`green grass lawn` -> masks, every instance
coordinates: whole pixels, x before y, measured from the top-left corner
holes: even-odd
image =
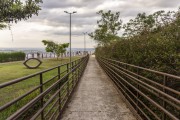
[[[41,71],[47,69],[57,66],[64,63],[69,62],[69,58],[65,58],[61,60],[53,59],[43,59],[40,67],[36,69],[30,69],[26,68],[23,64],[23,62],[14,62],[10,63],[0,64],[0,84],[25,76]],[[1,106],[15,99],[20,96],[21,96],[34,88],[40,85],[39,76],[40,75],[36,76],[10,86],[0,89],[0,106]],[[22,99],[14,105],[10,106],[7,110],[5,110],[2,112],[0,112],[0,120],[3,119],[5,119],[10,115],[34,98],[39,94],[40,94],[40,90],[38,89],[32,93],[24,98]],[[58,70],[57,68],[55,69],[45,73],[43,73],[43,83],[50,79],[54,76],[58,74]],[[44,91],[46,89],[54,83],[58,79],[57,77],[52,80],[52,81],[45,85],[43,87]],[[36,61],[32,60],[33,61],[29,61],[27,64],[31,65],[35,65],[36,63]],[[67,66],[61,67],[61,72],[62,72],[67,69]],[[80,57],[73,57],[72,61],[73,60],[77,59]],[[62,77],[65,73],[62,75],[61,75]]]
[[[26,68],[23,64],[23,62],[19,62],[5,63],[0,63],[0,84],[6,82],[10,81],[14,79],[18,78],[31,74],[41,71],[46,69],[51,68],[64,63],[69,62],[69,58],[65,58],[61,60],[53,59],[44,59],[43,58],[42,63],[39,68],[35,69],[30,69]],[[34,61],[28,61],[31,62],[27,64],[35,65],[36,63],[36,61],[32,60]],[[74,60],[80,57],[73,57],[72,61],[73,60]]]

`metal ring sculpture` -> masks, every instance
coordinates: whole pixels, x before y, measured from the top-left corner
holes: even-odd
[[[28,68],[31,69],[35,69],[39,67],[42,63],[42,61],[37,58],[30,58],[26,60],[22,63]],[[30,66],[26,63],[30,60],[37,60],[39,63],[35,66]]]

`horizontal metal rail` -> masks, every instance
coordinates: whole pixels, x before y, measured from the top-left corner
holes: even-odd
[[[0,84],[0,88],[1,92],[5,89],[7,89],[12,86],[17,84],[21,84],[22,81],[27,81],[31,79],[29,78],[37,79],[37,76],[39,76],[39,85],[33,88],[22,95],[7,103],[0,107],[0,115],[7,115],[5,116],[0,116],[4,119],[12,120],[27,119],[27,118],[32,120],[39,119],[43,120],[46,119],[58,119],[62,116],[60,116],[64,109],[78,81],[82,75],[85,68],[87,64],[89,57],[89,55],[88,55],[69,63],[68,63],[51,68],[47,70],[23,77],[6,83]],[[11,108],[12,107],[16,107],[17,104],[21,104],[21,100],[25,98],[29,99],[28,98],[28,94],[29,95],[33,93],[37,94],[33,96],[31,100],[29,100],[26,104],[21,107],[17,107],[15,111],[13,109],[12,112],[8,115],[2,113],[8,113]],[[52,71],[56,73],[56,75],[53,74],[53,76],[47,80],[43,80],[43,74],[47,73],[48,72],[52,72]]]
[[[101,57],[96,57],[100,65],[107,74],[113,81],[117,87],[121,92],[125,99],[133,110],[132,110],[135,115],[141,117],[141,119],[146,120],[179,120],[180,118],[180,93],[179,89],[169,85],[169,83],[175,85],[179,84],[180,80],[180,77],[178,76],[173,75],[141,67],[129,64],[114,60]]]
[[[19,82],[21,82],[25,80],[29,80],[28,79],[39,75],[50,71],[55,69],[59,67],[65,66],[70,63],[65,63],[67,64],[60,65],[46,70],[39,72],[38,72],[34,74],[29,75],[24,77],[13,80],[12,81],[0,84],[0,89],[6,87],[10,85],[15,84]]]

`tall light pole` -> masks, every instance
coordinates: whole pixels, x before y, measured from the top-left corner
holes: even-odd
[[[84,36],[84,54],[85,56],[86,46],[86,36],[87,32],[83,32]]]
[[[66,13],[70,15],[70,36],[69,34],[70,40],[70,68],[71,66],[71,15],[77,13],[76,11],[71,12],[63,11]]]

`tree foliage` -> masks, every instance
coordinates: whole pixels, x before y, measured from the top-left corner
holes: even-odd
[[[165,26],[169,25],[176,19],[176,15],[174,14],[177,14],[173,11],[170,11],[166,12],[162,10],[160,11],[155,12],[152,14],[148,15],[145,13],[139,13],[135,19],[130,19],[130,21],[126,24],[123,26],[124,30],[124,34],[122,34],[126,37],[133,37],[139,35],[148,34],[152,32],[156,32],[162,30],[163,26]]]
[[[111,12],[111,10],[107,11],[109,12],[103,12],[105,11],[101,10],[100,11],[96,13],[101,16],[101,19],[97,21],[98,27],[95,31],[89,34],[89,36],[95,40],[96,40],[97,43],[101,45],[107,44],[111,42],[112,41],[119,39],[119,37],[117,35],[118,32],[121,28],[122,21],[121,21],[119,17],[120,17],[120,12],[116,12],[115,14]]]
[[[41,41],[43,42],[46,47],[46,52],[51,52],[56,54],[57,58],[57,60],[60,56],[62,54],[67,51],[66,50],[66,49],[69,45],[69,43],[64,43],[62,44],[56,43],[52,41],[46,40]]]
[[[109,58],[115,59],[124,62],[152,69],[169,73],[171,74],[180,75],[180,21],[180,8],[178,11],[174,12],[169,12],[159,11],[152,14],[153,15],[140,14],[134,19],[130,20],[130,22],[126,25],[130,28],[126,28],[125,34],[127,31],[126,37],[118,41],[116,41],[108,45],[102,46],[97,47],[96,52],[97,55],[103,56]],[[159,20],[155,20],[156,17]],[[161,15],[156,15],[158,14],[163,14]]]
[[[38,15],[39,10],[41,10],[40,6],[38,5],[43,2],[41,1],[43,0],[27,0],[23,1],[19,0],[1,0],[0,3],[0,29],[4,28],[4,26],[5,28],[8,22],[13,22],[17,23],[17,21],[21,21],[22,19],[26,20],[32,17],[32,15]]]

